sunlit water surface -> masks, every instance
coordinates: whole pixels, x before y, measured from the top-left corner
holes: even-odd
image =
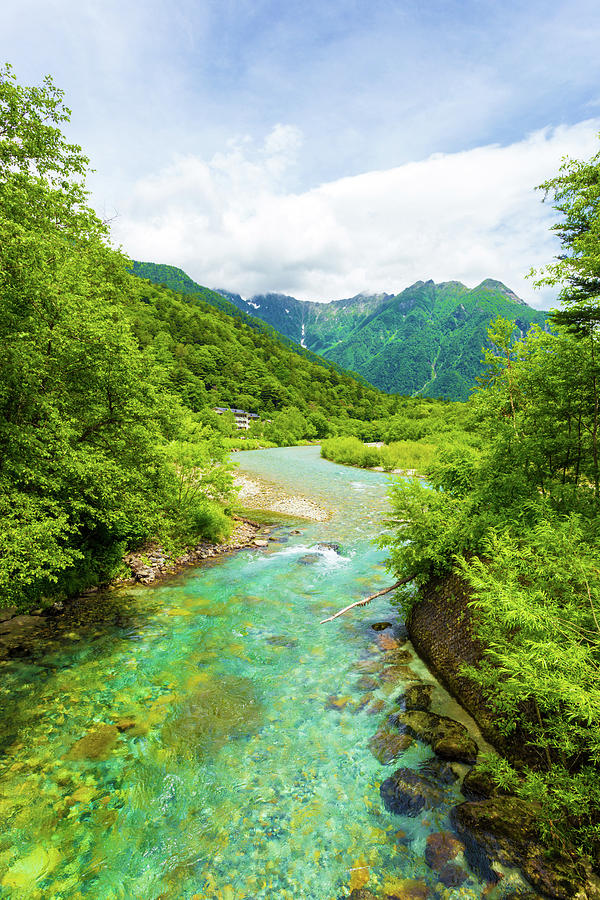
[[[446,788],[447,804],[411,819],[386,812],[378,786],[398,765],[416,767],[431,754],[416,741],[397,763],[383,767],[370,752],[369,739],[391,711],[410,673],[404,664],[390,682],[390,629],[376,633],[370,625],[381,620],[399,623],[387,597],[324,626],[317,623],[328,614],[388,584],[383,552],[372,545],[386,515],[387,476],[334,465],[320,459],[316,447],[248,452],[235,457],[242,469],[321,501],[335,511],[329,523],[280,522],[267,549],[247,550],[187,572],[161,587],[126,589],[117,596],[124,612],[118,626],[75,630],[60,651],[3,665],[2,677],[4,758],[0,786],[0,898],[183,898],[325,900],[348,897],[353,888],[365,887],[383,896],[480,897],[484,886],[471,872],[460,888],[445,889],[423,859],[427,834],[448,828],[448,809],[462,798],[456,786]],[[338,542],[341,550],[315,549],[318,541]],[[431,680],[421,664],[413,663],[412,670]],[[387,666],[388,679],[377,675]]]

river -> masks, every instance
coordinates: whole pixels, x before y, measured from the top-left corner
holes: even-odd
[[[417,768],[432,754],[415,741],[395,764],[381,765],[368,745],[409,680],[434,681],[419,660],[406,659],[398,615],[386,597],[323,626],[318,622],[338,609],[391,583],[383,565],[385,553],[373,544],[387,512],[387,476],[321,461],[315,447],[246,452],[235,457],[243,472],[266,477],[290,491],[300,491],[333,510],[329,522],[278,521],[268,547],[244,551],[188,571],[157,588],[138,587],[111,593],[106,602],[120,611],[110,625],[81,624],[53,651],[2,664],[2,769],[0,785],[0,898],[190,900],[337,900],[362,887],[381,897],[480,898],[485,887],[465,865],[463,886],[446,888],[423,859],[427,835],[448,829],[448,808],[463,799],[456,785],[445,786],[442,805],[410,819],[385,810],[378,786],[399,765]],[[441,688],[436,687],[437,708],[461,715]],[[339,550],[316,547],[320,540],[339,544]],[[383,622],[392,626],[376,632],[371,625]]]

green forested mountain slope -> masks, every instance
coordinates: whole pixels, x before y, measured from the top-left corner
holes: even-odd
[[[172,386],[194,412],[217,405],[236,406],[261,413],[292,406],[308,413],[312,411],[331,418],[348,417],[369,420],[385,414],[393,401],[372,387],[361,382],[311,353],[286,346],[274,330],[239,313],[237,318],[211,304],[213,293],[204,288],[205,301],[197,290],[193,295],[178,294],[168,288],[132,277],[127,294],[127,313],[142,346],[152,348],[166,366]]]
[[[289,331],[296,332],[290,326],[285,303],[274,304],[268,317],[253,315],[253,307],[258,308],[257,304],[245,301],[239,295],[223,291],[214,291],[196,283],[182,270],[173,266],[148,262],[133,261],[130,271],[139,278],[146,279],[154,284],[164,286],[179,294],[191,297],[217,309],[243,323],[253,330],[267,336],[314,363],[330,368],[337,369],[338,365],[308,349],[301,342],[301,325],[298,326],[298,341]],[[267,296],[281,300],[289,300],[299,308],[305,305],[300,301],[277,294]],[[357,380],[362,381],[360,377],[353,373]],[[282,325],[282,331],[277,327],[278,323]],[[318,307],[324,304],[313,304]]]
[[[275,293],[256,295],[246,300],[239,295],[225,291],[211,292],[192,281],[180,269],[148,263],[134,263],[134,273],[183,292],[196,295],[219,307],[219,295],[224,311],[260,319],[275,328],[280,334],[348,370],[357,372],[383,391],[463,400],[467,398],[482,368],[481,359],[488,326],[497,315],[516,321],[523,334],[532,323],[544,325],[546,314],[529,307],[501,282],[489,278],[473,289],[455,281],[436,284],[432,281],[416,283],[399,294],[358,295],[352,298],[325,303],[301,301],[289,296]]]
[[[543,324],[547,314],[532,309],[500,282],[488,278],[473,290],[458,282],[418,282],[399,294],[360,295],[328,304],[298,301],[291,297],[276,294],[258,295],[246,301],[237,295],[228,295],[235,304],[274,325],[279,331],[347,369],[358,372],[370,382],[386,391],[465,400],[481,370],[482,348],[485,344],[487,326],[496,315],[515,320],[523,333],[533,323]]]
[[[371,382],[384,390],[410,394],[420,393],[426,396],[445,396],[454,399],[467,399],[476,378],[482,371],[482,348],[486,342],[486,331],[491,320],[498,315],[516,321],[523,334],[533,322],[543,325],[547,314],[530,308],[499,282],[488,279],[472,290],[457,282],[449,282],[436,285],[432,281],[417,283],[392,299],[368,318],[349,335],[327,349],[327,356],[342,365],[360,372]]]

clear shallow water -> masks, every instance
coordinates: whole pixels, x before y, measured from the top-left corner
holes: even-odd
[[[324,626],[317,623],[328,614],[390,583],[382,565],[384,554],[372,545],[386,511],[386,476],[325,463],[313,447],[249,452],[235,457],[244,472],[260,474],[333,507],[331,522],[279,525],[272,534],[282,539],[265,550],[246,551],[186,573],[161,587],[129,589],[116,596],[123,612],[117,625],[75,629],[58,651],[3,665],[1,687],[3,753],[0,786],[0,898],[141,898],[155,900],[170,898],[335,900],[362,886],[400,896],[481,897],[484,886],[471,873],[461,888],[444,889],[422,858],[427,834],[448,828],[447,810],[462,798],[455,787],[447,788],[447,805],[411,819],[387,813],[380,799],[379,784],[399,765],[416,767],[431,754],[415,742],[398,762],[383,767],[369,751],[369,739],[390,712],[405,680],[412,678],[387,631],[376,633],[370,623],[397,620],[387,598]],[[319,541],[339,542],[340,553],[315,548]]]

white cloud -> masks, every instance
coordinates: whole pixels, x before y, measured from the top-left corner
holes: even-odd
[[[524,277],[530,268],[550,261],[557,247],[548,229],[553,212],[534,187],[557,172],[562,156],[589,158],[596,150],[600,120],[594,119],[577,124],[538,131],[509,146],[490,145],[454,154],[436,154],[422,161],[333,181],[299,194],[286,191],[284,173],[290,172],[302,138],[293,126],[277,125],[258,148],[250,139],[237,140],[209,161],[188,155],[152,177],[142,178],[135,186],[130,203],[117,222],[114,236],[134,258],[178,265],[201,284],[237,291],[246,295],[275,289],[305,299],[335,299],[367,290],[399,291],[418,279],[459,280],[471,286],[488,277],[499,278],[535,306],[547,305],[553,297],[535,293]]]

